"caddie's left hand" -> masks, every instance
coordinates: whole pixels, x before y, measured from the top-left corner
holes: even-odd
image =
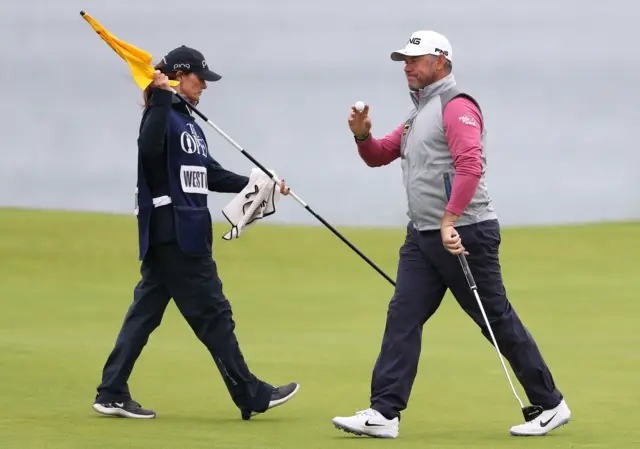
[[[281,194],[286,196],[287,195],[290,193],[290,189],[286,187],[285,181],[286,180],[282,179],[280,181],[280,192]]]
[[[457,256],[458,255],[464,253],[466,257],[469,254],[462,245],[462,241],[459,233],[455,230],[454,226],[445,224],[441,228],[441,236],[443,244],[446,250],[452,254]]]

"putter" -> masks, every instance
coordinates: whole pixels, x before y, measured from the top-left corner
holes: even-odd
[[[474,279],[464,253],[457,256],[470,289],[474,295],[486,325],[499,358],[513,393],[517,400],[521,408],[523,416],[526,422],[530,422],[540,415],[543,411],[543,407],[536,405],[525,406],[516,391],[492,330],[490,323],[486,314],[477,290],[477,286]],[[447,195],[447,199],[450,199],[451,193],[451,182],[448,173],[444,173],[445,190]]]

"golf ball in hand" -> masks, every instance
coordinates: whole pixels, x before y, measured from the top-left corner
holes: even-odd
[[[355,106],[356,110],[361,111],[359,112],[364,111],[363,110],[365,106],[363,102],[361,101],[357,101],[355,104]]]

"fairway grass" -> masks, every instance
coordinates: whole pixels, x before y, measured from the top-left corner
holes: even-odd
[[[290,403],[243,422],[209,354],[171,302],[160,326],[152,335],[135,368],[129,384],[134,398],[159,414],[156,420],[128,420],[100,416],[91,407],[104,363],[113,344],[139,277],[135,217],[94,214],[0,210],[0,448],[24,449],[129,448],[304,449],[401,447],[406,448],[640,448],[640,325],[640,223],[503,230],[502,263],[507,290],[514,307],[536,339],[574,415],[571,423],[542,439],[509,437],[508,428],[522,421],[519,405],[512,395],[495,352],[449,294],[424,330],[422,357],[408,409],[404,412],[398,440],[378,440],[348,435],[333,428],[330,419],[368,407],[370,374],[380,346],[392,286],[324,227],[281,227],[260,223],[236,241],[224,241],[225,224],[214,227],[214,252],[226,293],[232,304],[241,348],[253,373],[271,383],[301,382],[300,392]],[[401,227],[391,230],[342,229],[343,234],[393,278],[404,231]]]

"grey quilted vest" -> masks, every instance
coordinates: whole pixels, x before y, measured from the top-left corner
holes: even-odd
[[[455,78],[451,74],[437,82],[427,86],[411,96],[415,106],[405,123],[401,143],[401,163],[408,204],[408,216],[417,230],[430,230],[439,229],[448,202],[443,175],[448,174],[453,185],[455,176],[453,160],[446,137],[443,122],[443,110],[447,103],[457,96],[465,96],[477,104],[473,98],[456,87]],[[486,178],[486,148],[485,143],[486,127],[482,129],[482,175],[477,189],[471,201],[455,225],[461,226],[497,218],[487,189]]]

